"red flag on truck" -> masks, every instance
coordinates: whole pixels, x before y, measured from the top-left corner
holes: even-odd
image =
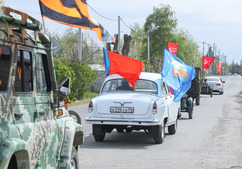
[[[106,70],[106,76],[113,74],[118,74],[128,81],[132,86],[133,90],[135,86],[135,83],[138,79],[143,68],[143,64],[141,61],[124,56],[107,50],[108,49],[103,49],[105,66]]]
[[[203,69],[209,69],[209,68],[211,64],[215,58],[216,57],[209,57],[203,56]]]

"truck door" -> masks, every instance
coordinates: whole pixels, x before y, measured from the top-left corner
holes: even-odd
[[[15,124],[19,130],[22,139],[27,143],[29,150],[32,166],[33,167],[37,163],[39,158],[40,158],[45,146],[45,142],[46,136],[43,129],[43,125],[35,119],[36,115],[35,96],[33,90],[33,58],[30,51],[24,50],[15,51],[15,61],[16,65],[15,72],[14,96],[12,102],[12,112]],[[44,168],[45,164],[40,167]]]
[[[43,127],[46,139],[45,153],[44,153],[46,158],[45,161],[49,166],[56,166],[56,159],[58,156],[59,142],[58,126],[54,116],[54,111],[52,107],[53,105],[53,93],[51,87],[51,76],[49,68],[47,55],[43,53],[37,53],[36,56],[36,70],[35,68],[36,74],[36,98],[35,102],[37,111],[37,117],[36,119],[45,127]]]

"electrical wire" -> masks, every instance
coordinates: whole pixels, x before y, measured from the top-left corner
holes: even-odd
[[[123,20],[121,17],[121,19],[122,23],[128,28],[132,31],[138,34],[138,33],[128,26],[127,25]]]
[[[112,21],[119,21],[116,19],[111,19],[104,16],[99,13],[95,10],[88,4],[87,3],[88,7],[89,7],[97,14],[106,19]]]

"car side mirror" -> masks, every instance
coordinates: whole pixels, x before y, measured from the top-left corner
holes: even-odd
[[[60,99],[63,99],[67,97],[70,93],[70,83],[71,79],[68,77],[63,77],[61,81],[59,86],[58,87],[59,91],[59,95]]]

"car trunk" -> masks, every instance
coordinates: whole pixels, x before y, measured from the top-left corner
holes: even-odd
[[[213,88],[217,83],[220,83],[217,81],[207,81],[207,84],[211,87]]]
[[[151,102],[156,96],[148,94],[138,93],[124,92],[122,93],[114,93],[104,94],[98,97],[97,101],[96,99],[97,105],[97,112],[100,116],[101,114],[106,115],[112,115],[112,117],[116,117],[114,116],[120,117],[121,114],[123,118],[124,117],[130,117],[130,118],[137,115],[143,115],[147,114],[150,107]]]

